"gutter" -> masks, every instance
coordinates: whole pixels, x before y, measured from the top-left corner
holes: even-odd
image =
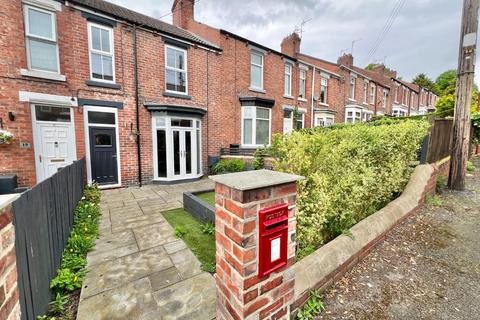
[[[135,108],[136,116],[136,136],[137,152],[138,174],[138,181],[140,188],[142,185],[142,178],[141,155],[140,127],[139,110],[140,106],[139,97],[139,92],[138,69],[138,64],[137,41],[137,26],[135,23],[133,26],[133,40],[134,62],[134,70],[135,92],[135,102],[136,110]]]

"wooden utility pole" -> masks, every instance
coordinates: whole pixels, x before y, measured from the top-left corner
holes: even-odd
[[[453,132],[453,144],[451,154],[451,163],[449,181],[448,185],[451,189],[458,190],[463,190],[465,186],[466,163],[467,164],[470,140],[470,109],[472,97],[472,89],[474,80],[474,76],[476,53],[479,0],[464,0],[463,8],[459,55],[456,90],[455,113]]]

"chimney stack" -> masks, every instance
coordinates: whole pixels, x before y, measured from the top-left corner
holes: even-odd
[[[297,32],[293,32],[293,33],[283,39],[281,43],[281,52],[287,55],[292,57],[296,57],[299,52],[300,54],[300,51],[301,39]]]
[[[343,54],[342,56],[338,58],[337,63],[341,65],[343,65],[349,68],[352,68],[353,66],[353,58],[352,54]]]
[[[188,29],[188,22],[194,20],[194,6],[195,0],[174,0],[172,7],[173,25],[184,29]]]

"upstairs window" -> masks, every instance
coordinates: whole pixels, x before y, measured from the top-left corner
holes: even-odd
[[[114,72],[114,59],[113,36],[113,30],[107,27],[89,23],[89,37],[90,59],[90,76],[92,80],[98,81],[113,82],[115,81]]]
[[[289,97],[292,96],[292,66],[290,63],[286,63],[285,66],[284,88],[284,95],[289,96]]]
[[[299,80],[299,97],[303,99],[307,98],[306,97],[306,79],[307,71],[303,69],[300,69]]]
[[[364,81],[363,94],[363,103],[366,104],[368,103],[368,81],[366,80]]]
[[[187,94],[187,54],[186,50],[181,49],[174,47],[166,46],[166,91],[171,92],[183,94]]]
[[[375,104],[375,93],[376,89],[375,85],[372,84],[370,90],[370,104]]]
[[[351,100],[355,100],[355,87],[356,79],[355,77],[351,75],[350,78],[350,84],[349,93],[349,97]]]
[[[56,16],[53,12],[25,5],[24,10],[26,41],[28,68],[31,70],[47,71],[48,72],[59,73],[59,59],[57,38],[56,31]]]
[[[385,108],[386,108],[387,102],[387,96],[388,94],[387,90],[383,90],[382,95],[382,107]]]
[[[263,54],[256,52],[251,51],[251,81],[250,86],[253,88],[263,90],[263,74],[264,58]]]
[[[328,78],[324,77],[321,77],[320,84],[321,84],[320,91],[320,103],[325,104],[327,104],[328,86]]]

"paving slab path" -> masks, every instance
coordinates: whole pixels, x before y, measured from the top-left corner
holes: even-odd
[[[78,320],[100,320],[131,319],[139,320],[182,319],[213,319],[215,315],[215,279],[208,273],[202,271],[198,260],[181,239],[175,238],[173,229],[163,217],[162,212],[171,209],[182,207],[183,192],[213,189],[215,184],[207,178],[196,182],[173,185],[148,185],[140,188],[136,187],[102,191],[100,234],[93,251],[88,254],[87,274],[82,289],[77,317]]]
[[[445,191],[437,197],[442,201],[432,205],[425,205],[422,209],[391,232],[383,243],[376,248],[360,263],[325,294],[324,302],[327,308],[317,319],[459,319],[480,319],[480,158],[474,160],[477,167],[476,173],[468,174],[466,188],[464,192]]]

